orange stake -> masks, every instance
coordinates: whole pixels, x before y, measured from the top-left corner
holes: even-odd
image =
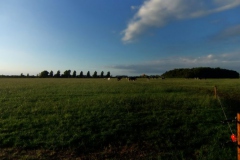
[[[237,159],[240,160],[240,137],[239,139],[240,135],[240,113],[237,113]]]

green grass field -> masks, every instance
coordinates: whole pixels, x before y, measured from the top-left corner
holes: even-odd
[[[219,102],[214,96],[214,86],[217,86],[220,99],[228,118],[235,118],[240,100],[240,79],[210,79],[204,80],[182,79],[155,79],[148,81],[144,79],[139,79],[135,82],[128,82],[125,78],[119,82],[115,78],[109,81],[102,79],[54,79],[0,78],[0,159],[78,159],[170,159],[220,159],[229,160],[236,159],[236,144],[221,145],[230,139],[231,133],[227,125],[220,122],[225,119]],[[236,131],[236,123],[231,124],[234,134]]]

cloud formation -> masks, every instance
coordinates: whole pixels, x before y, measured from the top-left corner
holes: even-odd
[[[171,70],[175,68],[183,68],[204,67],[214,67],[212,68],[218,67],[222,68],[235,70],[239,72],[240,70],[240,65],[239,67],[240,59],[240,52],[236,52],[234,53],[230,53],[218,55],[219,54],[210,54],[205,56],[197,57],[171,57],[154,61],[150,61],[137,64],[125,65],[121,65],[111,66],[112,69],[125,70],[125,71],[135,75],[146,74],[161,74],[169,70]]]
[[[137,12],[128,24],[126,29],[122,31],[123,35],[122,42],[130,42],[136,39],[140,35],[150,28],[156,28],[161,27],[167,24],[172,21],[200,17],[230,9],[239,5],[240,5],[240,0],[200,0],[202,1],[196,0],[145,0],[142,6],[140,6]]]
[[[240,25],[235,25],[237,26],[233,26],[224,30],[220,32],[216,35],[215,35],[214,39],[217,40],[230,39],[228,38],[236,37],[236,38],[240,36]]]

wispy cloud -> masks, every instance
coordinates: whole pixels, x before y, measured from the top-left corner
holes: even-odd
[[[139,6],[131,6],[131,9],[134,10],[139,9]]]
[[[150,28],[156,28],[161,27],[167,24],[172,21],[184,19],[195,18],[230,9],[239,5],[240,5],[240,0],[200,0],[202,1],[196,0],[145,0],[142,6],[140,6],[137,12],[127,25],[126,29],[122,31],[123,36],[122,41],[125,42],[130,42],[136,39],[140,35]]]
[[[240,35],[240,25],[236,25],[236,26],[231,27],[221,31],[215,35],[213,39],[216,40],[226,40],[230,38],[231,38],[239,37]]]
[[[136,64],[124,65],[117,65],[109,67],[113,69],[124,70],[129,73],[134,75],[139,74],[139,75],[144,73],[147,74],[161,74],[169,70],[176,68],[183,68],[204,67],[217,67],[235,70],[240,72],[240,65],[239,67],[240,61],[240,52],[237,52],[233,53],[228,53],[219,55],[217,54],[211,54],[199,57],[171,57],[154,61],[149,61],[141,63]]]

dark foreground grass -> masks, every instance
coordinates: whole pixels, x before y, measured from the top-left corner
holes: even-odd
[[[218,90],[218,94],[222,104],[229,118],[234,118],[238,109],[240,94],[239,95],[240,84],[239,80],[190,80],[180,79],[152,80],[140,79],[135,82],[129,82],[125,80],[119,82],[113,79],[109,81],[101,79],[0,79],[0,159],[7,159],[110,159],[223,159],[228,160],[235,159],[236,155],[236,146],[233,144],[221,145],[230,139],[231,133],[227,126],[220,123],[224,118],[219,102],[214,97],[213,86],[217,84]],[[235,124],[231,124],[232,130],[236,133]]]

